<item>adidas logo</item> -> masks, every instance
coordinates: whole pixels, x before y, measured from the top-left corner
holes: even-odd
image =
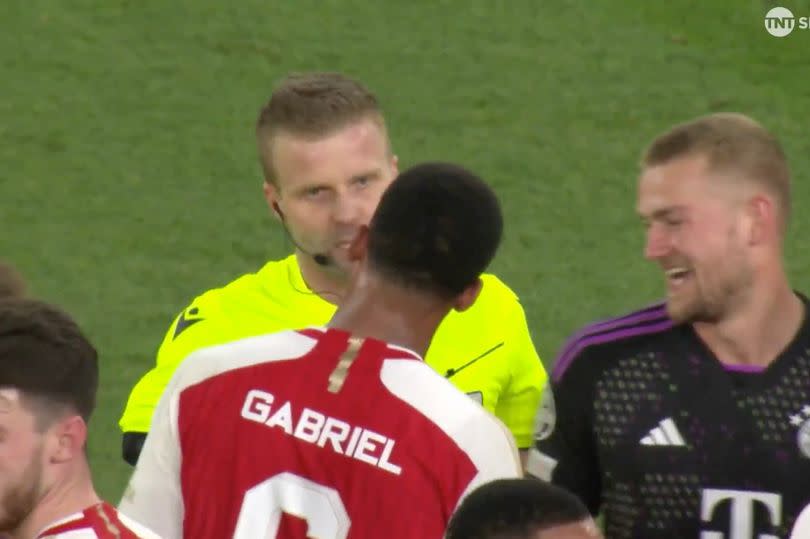
[[[671,417],[660,421],[658,425],[649,431],[649,433],[640,440],[641,445],[652,446],[685,446],[686,444]]]

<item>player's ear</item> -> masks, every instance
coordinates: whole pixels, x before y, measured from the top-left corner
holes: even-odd
[[[366,257],[368,244],[368,237],[369,229],[367,225],[361,225],[358,229],[349,247],[348,254],[350,261],[355,262],[361,261]]]
[[[779,217],[774,203],[769,197],[762,195],[755,195],[747,202],[744,214],[744,237],[749,245],[758,245],[768,240],[768,238],[778,233],[779,227]]]
[[[398,176],[399,175],[398,162],[398,156],[392,153],[391,162],[392,169],[394,173],[394,177]]]
[[[473,305],[481,291],[483,284],[480,278],[478,278],[459,295],[454,299],[453,307],[456,311],[463,312]]]
[[[283,220],[283,215],[279,206],[279,195],[278,188],[272,183],[266,180],[263,183],[263,193],[267,204],[273,216],[279,220]]]
[[[47,447],[50,463],[63,463],[77,458],[83,454],[87,438],[87,425],[81,416],[75,415],[69,415],[64,418],[59,420],[51,427],[48,436]]]

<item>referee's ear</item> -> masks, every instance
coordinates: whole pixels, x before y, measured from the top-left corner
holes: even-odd
[[[461,312],[465,311],[473,305],[480,293],[483,285],[482,279],[477,278],[474,283],[469,286],[460,294],[454,299],[453,306],[454,310]]]
[[[280,221],[284,221],[284,218],[278,205],[278,201],[279,195],[277,187],[271,183],[265,180],[263,184],[263,191],[264,197],[273,217]]]

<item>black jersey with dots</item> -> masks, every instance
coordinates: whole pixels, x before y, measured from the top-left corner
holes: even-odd
[[[557,359],[547,400],[537,416],[536,450],[530,455],[529,473],[562,485],[580,496],[594,514],[603,513],[606,536],[612,539],[669,538],[734,539],[787,538],[796,516],[810,500],[810,318],[806,320],[792,343],[765,369],[731,368],[718,361],[688,325],[674,325],[660,304],[625,316],[588,326],[571,338]]]

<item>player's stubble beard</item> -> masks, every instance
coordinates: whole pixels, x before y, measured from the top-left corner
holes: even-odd
[[[42,483],[42,459],[43,447],[40,445],[33,455],[22,475],[15,485],[0,496],[0,534],[12,532],[18,529],[23,522],[27,519],[36,506],[39,499]]]
[[[676,265],[690,267],[692,273],[688,288],[667,299],[666,306],[668,315],[675,323],[716,323],[731,313],[745,298],[753,282],[753,270],[742,248],[735,245],[733,231],[730,231],[726,250],[708,260],[697,263],[685,256],[676,254],[672,259],[678,261]]]

